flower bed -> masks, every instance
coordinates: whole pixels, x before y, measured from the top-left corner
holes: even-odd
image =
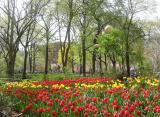
[[[154,79],[140,78],[133,79],[129,78],[122,82],[118,80],[111,80],[108,78],[79,78],[75,80],[50,81],[43,81],[39,82],[31,81],[16,82],[12,83],[7,83],[1,88],[1,92],[6,95],[12,98],[12,100],[15,104],[14,108],[17,112],[21,112],[25,115],[39,117],[49,117],[53,116],[62,117],[118,117],[127,117],[148,116],[146,117],[160,116],[160,93],[158,87],[158,80]]]

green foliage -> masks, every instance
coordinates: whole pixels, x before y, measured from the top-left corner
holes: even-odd
[[[117,55],[121,54],[122,50],[122,35],[121,31],[117,29],[113,29],[111,32],[107,33],[104,34],[99,37],[98,41],[101,47],[100,50],[101,52],[109,54],[116,53]]]
[[[64,78],[67,79],[73,79],[75,77],[74,74],[69,71],[69,69],[65,67],[63,71],[64,71]]]

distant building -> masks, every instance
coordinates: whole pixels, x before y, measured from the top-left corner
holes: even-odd
[[[58,64],[58,53],[60,49],[60,42],[56,42],[54,43],[53,44],[53,53],[52,57],[53,55],[52,63],[50,64]]]

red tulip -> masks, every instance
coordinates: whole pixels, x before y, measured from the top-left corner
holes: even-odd
[[[129,116],[129,112],[127,111],[126,110],[124,115],[127,117]]]
[[[85,112],[83,116],[86,117],[88,117],[89,116],[87,112]]]
[[[128,110],[129,108],[127,104],[124,108],[126,109],[124,110]]]
[[[65,104],[65,101],[63,100],[60,101],[60,105],[62,108]]]
[[[73,111],[74,111],[74,106],[70,106],[70,110]]]
[[[54,110],[52,110],[52,116],[55,117],[56,115],[56,111]]]
[[[27,110],[31,107],[28,105],[24,107],[26,108],[25,109]]]
[[[41,113],[45,111],[44,110],[41,106],[38,110],[37,108],[37,113]]]
[[[143,102],[139,101],[139,105],[142,105],[142,103]]]
[[[22,108],[21,113],[24,113],[24,109],[23,110]]]
[[[50,100],[47,104],[47,106],[52,106],[53,104]]]
[[[154,96],[153,98],[154,100],[158,98],[158,96]]]
[[[149,111],[149,107],[145,107],[145,109],[144,109],[147,113]]]
[[[135,110],[134,106],[131,106],[130,108],[130,112],[134,112],[134,108]]]
[[[108,98],[107,97],[103,99],[102,98],[102,103],[107,103],[108,102]]]
[[[50,108],[45,109],[49,112],[50,110]]]
[[[149,101],[147,101],[147,105],[148,105],[152,102]]]
[[[116,112],[114,112],[113,117],[118,117],[118,113]]]
[[[139,117],[141,114],[140,109],[139,111],[138,109],[136,113]]]

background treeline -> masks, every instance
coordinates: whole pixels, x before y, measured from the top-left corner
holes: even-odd
[[[159,21],[144,21],[137,18],[138,14],[152,11],[152,5],[145,2],[145,0],[0,0],[4,3],[0,5],[0,64],[1,62],[0,72],[1,76],[7,77],[13,79],[15,74],[20,74],[20,78],[27,78],[27,74],[42,73],[46,79],[48,73],[61,72],[69,74],[71,72],[81,74],[84,76],[89,75],[107,75],[105,76],[121,74],[125,76],[130,76],[132,69],[136,70],[139,74],[144,75],[147,73],[153,73],[158,72],[160,68],[160,64],[159,60],[160,56],[160,43],[159,36],[160,38],[159,28],[160,24]]]

